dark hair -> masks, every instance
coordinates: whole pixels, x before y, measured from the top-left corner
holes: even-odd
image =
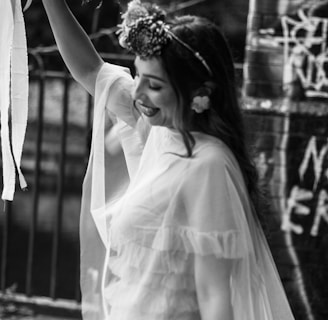
[[[217,25],[205,18],[193,16],[182,16],[169,21],[172,32],[180,39],[196,51],[205,59],[213,74],[212,77],[202,63],[188,50],[178,42],[173,40],[163,49],[162,54],[163,65],[177,95],[181,100],[179,104],[183,107],[176,110],[174,127],[179,130],[183,137],[188,152],[188,156],[192,156],[192,150],[195,142],[190,130],[196,130],[217,137],[229,147],[235,156],[239,164],[250,196],[257,212],[259,212],[258,207],[259,192],[258,187],[258,176],[256,168],[247,151],[245,137],[243,118],[236,90],[234,66],[228,43]],[[215,87],[210,97],[211,104],[210,108],[202,113],[195,113],[190,107],[192,97],[191,93],[199,88],[206,81],[211,81],[215,83]]]

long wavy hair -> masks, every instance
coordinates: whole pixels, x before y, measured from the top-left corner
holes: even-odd
[[[217,25],[205,18],[187,15],[175,18],[167,22],[170,26],[170,30],[180,39],[196,51],[205,59],[213,74],[210,76],[207,70],[191,51],[187,49],[178,42],[173,40],[163,49],[161,56],[166,71],[177,96],[180,97],[180,107],[175,110],[173,126],[182,134],[188,155],[192,157],[192,152],[195,141],[190,131],[195,130],[219,138],[231,149],[239,164],[249,193],[257,213],[262,222],[259,206],[260,194],[258,184],[258,173],[246,146],[244,124],[235,83],[235,71],[232,56],[227,41]],[[191,108],[192,93],[207,81],[214,82],[215,88],[210,96],[210,109],[200,113],[195,113]]]

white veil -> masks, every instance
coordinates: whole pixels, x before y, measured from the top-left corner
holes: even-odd
[[[226,171],[226,176],[222,178],[222,170],[210,170],[208,181],[202,185],[202,193],[204,196],[216,188],[221,200],[227,198],[221,195],[229,194],[230,200],[221,202],[214,198],[212,205],[208,203],[208,198],[201,196],[196,199],[194,190],[183,189],[194,196],[188,196],[192,210],[188,211],[194,222],[199,221],[199,212],[210,219],[199,228],[199,223],[182,222],[172,215],[166,215],[157,240],[153,244],[153,250],[166,250],[165,246],[176,246],[174,239],[180,241],[182,247],[192,250],[194,244],[207,252],[211,252],[221,246],[220,250],[224,256],[235,260],[231,279],[232,299],[236,320],[294,320],[276,268],[263,232],[254,214],[240,173],[233,157],[228,156],[229,167]],[[133,82],[129,74],[119,67],[105,64],[100,71],[97,80],[91,155],[83,186],[83,193],[81,215],[81,279],[83,320],[106,320],[106,312],[102,305],[102,275],[108,272],[103,269],[108,241],[108,208],[125,192],[130,177],[134,175],[139,162],[145,140],[134,128],[138,125],[131,112],[132,101],[130,92]],[[117,155],[123,161],[113,161],[104,150],[106,121],[108,120],[106,108],[126,121],[119,123],[119,134],[127,167],[114,167],[117,162],[124,163],[122,154]],[[228,236],[223,226],[222,232],[211,232],[212,225],[220,225],[225,222],[232,223],[238,234],[236,238]],[[200,170],[195,172],[188,178],[192,181],[204,181],[204,171]],[[188,227],[195,231],[178,233]],[[220,214],[212,215],[214,206]],[[171,234],[169,226],[175,226],[175,230]],[[195,184],[188,183],[191,189]]]

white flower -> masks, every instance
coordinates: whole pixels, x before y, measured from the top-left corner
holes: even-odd
[[[201,113],[205,110],[209,109],[210,105],[210,100],[208,96],[197,96],[192,99],[191,109],[193,110],[197,113]]]

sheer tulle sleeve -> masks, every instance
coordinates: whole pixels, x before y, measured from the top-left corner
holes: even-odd
[[[133,81],[129,69],[119,66],[107,63],[104,63],[97,76],[96,85],[96,97],[104,101],[103,102],[107,111],[114,121],[118,118],[120,119],[133,128],[136,124],[138,116],[133,112],[133,102],[131,94],[133,87]]]
[[[177,200],[171,204],[177,207],[169,211],[173,214],[166,215],[163,225],[155,242],[156,247],[170,248],[204,256],[211,255],[227,258],[239,258],[248,254],[247,251],[252,249],[245,246],[242,232],[239,225],[246,223],[240,194],[230,191],[233,187],[231,179],[236,179],[239,186],[244,183],[234,162],[220,149],[207,148],[201,157],[195,157],[182,175],[182,180],[175,196]],[[243,188],[239,188],[241,193]],[[230,176],[235,174],[234,178]]]
[[[88,165],[83,184],[80,224],[82,309],[84,320],[99,320],[104,318],[101,294],[101,286],[106,247],[108,240],[108,223],[110,219],[107,212],[107,208],[123,195],[136,168],[143,148],[143,143],[135,129],[138,125],[138,120],[133,113],[131,91],[133,80],[127,69],[106,63],[102,67],[98,74],[96,84],[91,150]],[[124,151],[114,155],[108,154],[105,149],[105,137],[110,126],[110,119],[119,126],[118,135]]]
[[[166,218],[163,226],[158,233],[153,246],[160,250],[181,251],[195,256],[196,260],[202,257],[214,257],[218,259],[229,259],[232,263],[230,287],[231,297],[234,319],[255,320],[272,320],[279,319],[290,320],[294,319],[292,314],[277,271],[264,235],[253,211],[238,164],[228,148],[224,144],[218,143],[218,148],[210,147],[202,152],[203,156],[193,159],[193,164],[187,167],[186,172],[182,173],[183,178],[181,184],[179,200],[175,202],[177,207]]]
[[[97,90],[101,99],[105,105],[106,110],[112,121],[117,128],[116,132],[124,153],[127,168],[130,178],[133,177],[138,167],[141,154],[148,136],[150,128],[140,115],[133,105],[132,93],[134,86],[134,82],[128,69],[123,67],[105,63],[99,72],[97,79]]]

